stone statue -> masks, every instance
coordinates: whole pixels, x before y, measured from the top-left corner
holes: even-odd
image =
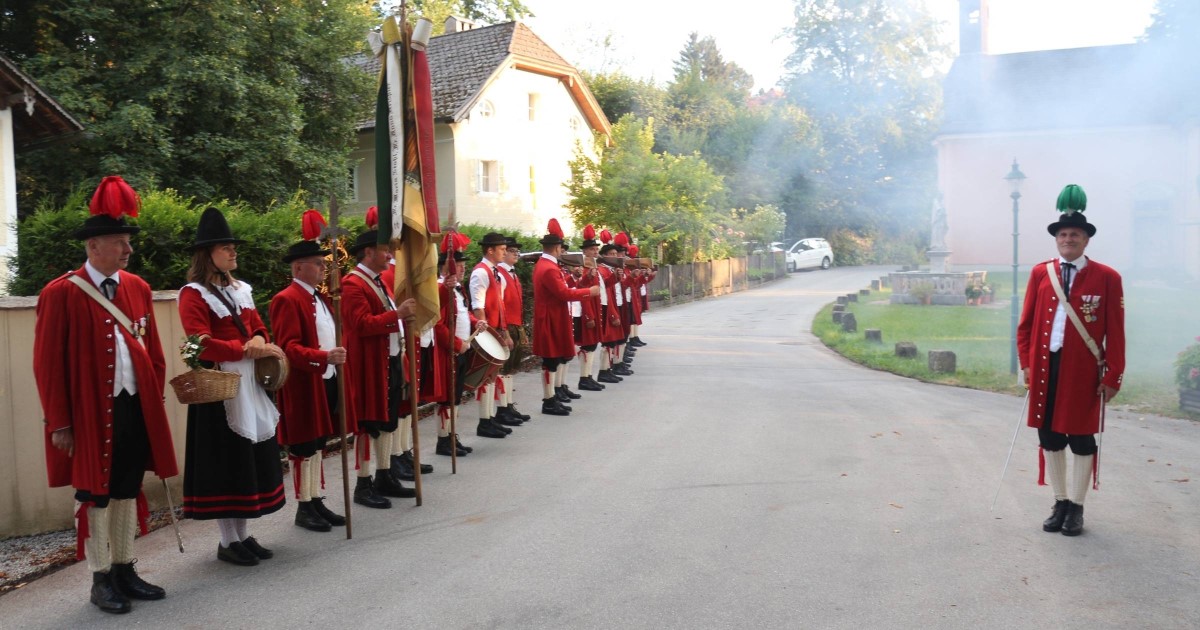
[[[936,251],[941,251],[946,249],[946,237],[948,230],[948,222],[946,210],[942,202],[942,197],[940,193],[935,199],[933,205],[931,224],[931,238],[930,249]]]

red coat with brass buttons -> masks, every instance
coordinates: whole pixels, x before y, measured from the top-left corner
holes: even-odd
[[[1112,268],[1088,259],[1087,263],[1074,277],[1068,298],[1089,334],[1100,348],[1105,368],[1103,383],[1115,389],[1120,389],[1125,367],[1124,301],[1121,276]],[[1051,429],[1056,432],[1073,435],[1094,434],[1100,432],[1099,419],[1101,400],[1097,393],[1102,378],[1096,360],[1068,316],[1065,324],[1063,346],[1060,351],[1058,376]],[[1050,337],[1058,301],[1044,261],[1033,268],[1025,296],[1024,307],[1017,333],[1018,355],[1022,369],[1031,367],[1028,427],[1043,427],[1050,356]],[[1061,278],[1061,269],[1056,258],[1053,262],[1055,271]]]
[[[113,384],[118,346],[114,334],[123,334],[129,352],[152,454],[146,468],[164,479],[179,474],[163,398],[166,365],[153,312],[152,293],[147,283],[137,276],[121,270],[114,304],[136,323],[146,317],[145,348],[124,327],[117,325],[111,313],[67,279],[72,273],[91,283],[84,267],[49,282],[37,300],[33,366],[44,416],[46,465],[50,487],[70,486],[96,495],[107,495],[112,453]],[[54,431],[71,427],[74,439],[74,456],[52,446],[51,436]]]

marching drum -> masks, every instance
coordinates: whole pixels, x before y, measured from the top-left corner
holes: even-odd
[[[485,330],[478,332],[471,341],[471,352],[468,364],[464,371],[463,382],[466,390],[475,390],[480,386],[494,380],[502,365],[509,357],[509,351],[501,340],[498,332],[490,327]]]

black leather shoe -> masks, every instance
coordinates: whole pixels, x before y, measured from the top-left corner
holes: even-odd
[[[409,468],[412,468],[414,460],[413,454],[411,450],[409,450],[398,456],[393,456],[404,460]],[[421,463],[421,474],[431,474],[434,470],[432,465]]]
[[[90,594],[90,601],[102,611],[114,614],[122,614],[130,612],[132,607],[128,598],[119,591],[113,583],[111,572],[93,572],[93,584]]]
[[[494,416],[486,420],[489,422],[493,429],[503,432],[506,435],[510,434],[514,431],[512,429],[497,422]]]
[[[554,398],[548,398],[543,400],[542,413],[548,415],[565,416],[569,415],[570,410],[564,407],[561,402]]]
[[[510,403],[505,407],[510,414],[526,422],[531,420],[532,416],[522,413],[516,409],[514,404]]]
[[[347,523],[344,516],[334,513],[325,506],[323,497],[313,497],[311,502],[316,513],[332,526],[343,526]]]
[[[581,399],[582,396],[570,390],[569,387],[565,385],[560,386],[561,391],[565,394],[571,399]]]
[[[637,352],[637,347],[632,345],[633,344],[628,344],[624,351],[624,356],[629,357],[636,356]]]
[[[500,427],[491,422],[487,419],[480,419],[477,428],[477,436],[489,438],[505,438],[508,434],[501,429],[504,427]]]
[[[564,392],[561,387],[555,387],[553,397],[562,403],[568,403],[572,400],[569,395]]]
[[[493,418],[494,422],[504,426],[520,426],[524,421],[510,414],[505,407],[500,407]]]
[[[636,336],[629,339],[629,345],[636,347],[643,347],[649,344],[640,339],[640,337]]]
[[[375,478],[372,485],[377,493],[386,497],[399,498],[412,498],[416,496],[415,490],[404,486],[387,470],[377,470]]]
[[[578,383],[578,389],[582,391],[603,391],[604,386],[594,382],[590,377],[585,378],[581,378]]]
[[[1064,499],[1062,500],[1057,500],[1053,506],[1051,515],[1043,523],[1043,530],[1046,532],[1057,532],[1061,531],[1070,504],[1069,500]]]
[[[464,451],[469,454],[473,452],[473,447],[466,445],[462,442],[461,437],[455,434],[455,441],[458,448]]]
[[[266,560],[274,557],[274,552],[260,545],[254,537],[250,536],[241,542],[242,546],[260,560]]]
[[[390,459],[391,465],[390,469],[393,477],[398,481],[414,481],[415,477],[413,469],[410,461],[405,461],[400,455],[392,455]]]
[[[367,507],[379,509],[387,509],[392,507],[391,501],[381,495],[375,491],[372,481],[370,477],[358,477],[357,484],[354,493],[354,503]]]
[[[438,437],[437,445],[435,451],[437,455],[451,456],[451,440],[450,436]],[[462,448],[461,444],[458,444],[457,453],[457,457],[467,456],[468,452]]]
[[[313,505],[312,501],[302,501],[298,503],[298,507],[294,521],[295,525],[308,530],[318,532],[327,532],[332,530],[331,524],[318,514]]]
[[[1065,519],[1063,521],[1061,533],[1066,536],[1077,536],[1081,534],[1083,530],[1084,521],[1083,517],[1084,509],[1083,505],[1076,504],[1069,502]]]
[[[219,560],[242,566],[253,566],[259,564],[259,558],[249,550],[240,542],[234,542],[228,547],[224,547],[219,544],[217,556]]]
[[[601,370],[598,375],[597,381],[601,383],[620,383],[623,379],[613,374],[611,370]]]
[[[634,374],[634,371],[628,368],[628,366],[623,363],[617,363],[612,369],[612,373],[619,376],[629,376]]]
[[[165,598],[165,590],[158,586],[148,583],[138,576],[134,568],[134,561],[126,564],[113,564],[109,575],[113,584],[122,594],[131,599],[148,600],[159,600]]]

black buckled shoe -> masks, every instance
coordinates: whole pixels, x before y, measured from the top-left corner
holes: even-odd
[[[1043,523],[1043,530],[1046,532],[1057,532],[1061,531],[1070,504],[1069,500],[1064,499],[1062,500],[1057,500],[1053,506],[1051,515]]]
[[[266,560],[274,557],[274,552],[260,545],[254,537],[250,536],[241,542],[242,546],[249,551],[260,560]]]
[[[560,386],[561,391],[565,394],[571,399],[581,399],[582,396],[570,390],[568,386],[564,384],[565,385]]]
[[[358,477],[354,494],[354,503],[367,507],[379,509],[388,509],[392,507],[391,501],[377,493],[370,477]]]
[[[542,411],[543,414],[560,416],[566,416],[570,414],[570,410],[563,405],[558,399],[552,397],[543,400]]]
[[[513,416],[527,422],[527,421],[531,420],[532,416],[522,413],[516,409],[514,404],[510,403],[504,408]]]
[[[165,598],[166,594],[163,588],[149,583],[142,579],[136,572],[134,565],[136,561],[125,564],[112,564],[110,575],[113,584],[122,594],[131,599],[146,600],[159,600]]]
[[[325,506],[323,497],[313,497],[311,501],[314,511],[332,526],[343,526],[347,523],[344,516],[335,513]]]
[[[435,452],[437,455],[452,456],[451,447],[451,440],[450,436],[443,436],[438,438]],[[467,455],[468,453],[462,446],[461,444],[456,444],[457,448],[456,456],[461,457]]]
[[[1065,536],[1077,536],[1081,534],[1083,530],[1084,522],[1083,515],[1085,506],[1069,502],[1067,513],[1062,525],[1061,533]]]
[[[103,611],[114,614],[122,614],[130,612],[132,608],[130,600],[114,585],[111,572],[93,572],[93,583],[90,593],[90,602]]]
[[[476,436],[490,438],[505,438],[508,434],[502,430],[504,428],[493,423],[488,419],[480,419],[477,428]]]
[[[219,560],[242,566],[254,566],[259,564],[259,558],[240,542],[232,542],[229,547],[218,545],[218,549],[217,556]]]
[[[377,470],[375,478],[373,482],[373,487],[377,493],[386,497],[399,498],[412,498],[416,496],[415,490],[404,486],[387,470]]]
[[[578,389],[582,391],[602,391],[605,387],[597,383],[589,377],[585,377],[580,379],[578,383]]]
[[[597,381],[600,383],[620,383],[623,379],[614,375],[611,370],[600,370],[598,376]]]
[[[326,532],[331,531],[332,525],[317,513],[311,500],[298,502],[298,507],[294,521],[295,525],[308,530],[316,532]]]

